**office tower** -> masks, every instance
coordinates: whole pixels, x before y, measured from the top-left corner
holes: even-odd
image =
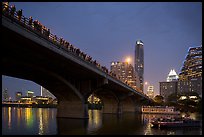
[[[178,76],[174,69],[171,69],[167,77],[166,82],[159,82],[160,86],[160,95],[163,96],[165,101],[166,101],[169,95],[173,93],[176,93],[177,95],[178,89],[178,85],[177,87],[178,83]]]
[[[140,83],[140,88],[143,92],[143,83],[144,67],[144,50],[143,45],[144,45],[142,41],[141,40],[137,40],[136,42],[135,49],[135,70],[138,74]]]
[[[132,87],[132,88],[136,89],[138,88],[136,88],[138,84],[136,84],[140,82],[139,81],[137,74],[136,74],[134,69],[132,65],[127,62],[111,62],[111,67],[110,69],[112,73],[116,74],[116,77],[120,80]]]

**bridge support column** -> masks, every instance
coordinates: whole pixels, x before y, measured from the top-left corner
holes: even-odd
[[[121,102],[118,103],[118,108],[117,112],[118,114],[122,114],[123,112],[123,105],[122,107]]]
[[[104,105],[102,109],[102,112],[105,113],[113,113],[117,114],[119,109],[118,108],[118,102],[114,99],[108,98],[110,99],[103,99]]]
[[[127,99],[122,100],[120,104],[121,104],[122,109],[123,113],[126,112],[135,112],[136,110],[136,106],[135,101],[134,103],[130,97],[125,98]]]
[[[57,112],[57,117],[66,118],[88,118],[88,104],[84,104],[80,101],[67,101],[63,100],[65,101],[61,101],[58,103]]]
[[[142,104],[138,102],[136,102],[135,109],[136,114],[137,113],[141,113],[142,111],[141,112]]]

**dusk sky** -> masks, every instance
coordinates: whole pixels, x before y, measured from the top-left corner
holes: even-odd
[[[110,71],[110,61],[125,61],[126,56],[130,56],[132,60],[131,64],[133,65],[135,46],[136,40],[142,40],[144,43],[144,81],[154,86],[155,94],[159,94],[159,82],[166,81],[167,76],[171,69],[175,69],[178,75],[181,68],[189,47],[196,47],[202,45],[202,2],[120,2],[10,2],[10,5],[15,4],[17,10],[23,9],[23,15],[28,17],[32,16],[34,20],[39,20],[44,25],[49,28],[53,34],[63,38],[95,59],[102,65],[105,65]],[[14,99],[15,92],[22,91],[24,96],[27,90],[35,91],[35,95],[40,95],[40,86],[30,81],[4,76],[2,76],[2,90],[8,88],[9,93],[12,97]]]

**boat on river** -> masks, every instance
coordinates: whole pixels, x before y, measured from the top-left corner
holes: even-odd
[[[160,114],[175,115],[180,115],[180,111],[176,111],[175,107],[171,106],[142,106],[142,111],[141,109],[142,113],[151,114]]]
[[[161,128],[167,128],[182,127],[200,127],[202,123],[201,121],[192,119],[190,118],[170,118],[172,119],[168,118],[158,118],[152,121],[151,122],[152,127]]]

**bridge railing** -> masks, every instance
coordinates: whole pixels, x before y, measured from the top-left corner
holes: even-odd
[[[19,14],[19,11],[14,10],[13,7],[11,7],[3,2],[2,5],[2,11],[3,15],[10,19],[12,21],[24,27],[34,33],[55,45],[55,46],[64,50],[79,58],[79,59],[88,63],[93,66],[99,70],[104,72],[116,80],[119,81],[135,90],[136,91],[140,93],[144,93],[138,88],[135,89],[126,83],[117,78],[115,74],[111,72],[109,72],[107,68],[105,66],[101,66],[100,64],[96,62],[96,60],[93,61],[91,57],[83,52],[79,49],[74,46],[67,41],[62,38],[57,37],[55,34],[50,33],[50,30],[43,25],[38,21],[37,20],[33,21],[33,19],[29,18],[26,17],[21,14]]]

